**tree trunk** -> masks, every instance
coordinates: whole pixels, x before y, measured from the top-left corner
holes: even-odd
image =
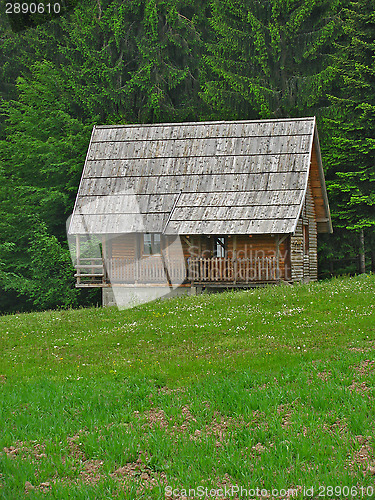
[[[374,273],[375,273],[375,250],[371,250],[371,272]]]
[[[366,272],[365,269],[365,246],[364,231],[362,228],[359,234],[359,245],[360,243],[359,252],[359,272],[362,274]]]

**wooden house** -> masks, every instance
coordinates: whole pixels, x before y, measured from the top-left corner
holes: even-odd
[[[149,125],[94,126],[68,233],[76,242],[75,258],[77,287],[103,287],[105,303],[110,303],[111,288],[118,287],[152,296],[152,290],[169,287],[180,293],[195,292],[203,289],[223,287],[248,287],[269,283],[317,280],[317,233],[332,232],[332,227],[315,118],[225,122],[174,123]],[[82,249],[87,235],[95,235],[101,251],[95,257],[87,255]],[[182,250],[177,256],[176,241]]]

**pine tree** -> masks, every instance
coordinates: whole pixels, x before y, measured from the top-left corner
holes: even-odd
[[[371,250],[373,270],[375,265],[375,65],[375,0],[359,0],[351,2],[344,12],[345,36],[338,47],[338,58],[339,78],[336,94],[332,96],[332,107],[330,115],[326,120],[327,134],[332,135],[325,153],[325,161],[329,168],[328,187],[332,199],[334,223],[337,227],[353,232],[357,232],[358,249],[360,254],[360,271],[364,272],[364,260],[365,244]]]
[[[216,35],[216,41],[208,44],[208,54],[205,59],[207,75],[202,96],[217,111],[223,115],[232,118],[256,118],[281,117],[305,115],[326,104],[326,92],[334,78],[335,69],[330,63],[330,55],[333,45],[333,41],[340,31],[340,19],[339,14],[342,0],[212,0],[212,15],[210,23]]]
[[[200,54],[203,49],[199,28],[203,23],[204,2],[185,0],[133,0],[127,3],[120,0],[91,1],[79,4],[72,15],[44,31],[47,45],[53,40],[57,45],[56,50],[59,55],[59,63],[67,84],[73,91],[76,100],[77,114],[94,117],[100,123],[178,121],[200,118],[196,111],[202,109],[202,103],[198,104]]]
[[[192,120],[200,118],[203,106],[198,101],[200,53],[203,47],[198,26],[204,24],[204,4],[185,0],[90,0],[81,3],[68,15],[27,31],[13,34],[6,30],[0,42],[0,62],[4,62],[0,101],[1,134],[0,139],[0,310],[6,310],[16,296],[23,308],[52,307],[72,304],[79,294],[75,288],[70,295],[70,288],[60,284],[71,281],[72,273],[66,261],[67,250],[65,220],[71,212],[93,124]]]
[[[51,62],[35,63],[31,68],[32,74],[30,78],[19,78],[17,82],[18,99],[4,102],[0,106],[5,122],[4,133],[5,139],[0,141],[0,292],[0,311],[10,307],[9,297],[19,296],[19,308],[51,307],[78,304],[79,292],[71,287],[73,274],[68,262],[69,253],[66,242],[65,222],[72,209],[76,191],[86,152],[92,124],[84,124],[72,116],[70,95],[59,72]]]

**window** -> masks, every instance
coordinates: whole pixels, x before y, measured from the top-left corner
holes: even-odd
[[[226,249],[225,241],[225,237],[216,237],[214,240],[214,253],[215,257],[225,257]]]
[[[161,252],[161,243],[160,234],[154,233],[156,234],[145,233],[143,236],[143,254],[146,255],[151,255],[160,254]]]

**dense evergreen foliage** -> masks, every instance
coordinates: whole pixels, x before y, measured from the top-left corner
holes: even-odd
[[[266,1],[242,0],[213,0],[210,22],[216,38],[206,46],[208,51],[204,58],[214,77],[203,82],[205,100],[213,105],[214,109],[219,113],[230,117],[263,118],[310,115],[327,102],[326,95],[335,74],[331,54],[335,40],[342,30],[342,23],[339,15],[341,4],[336,0],[270,0]]]
[[[334,236],[320,238],[320,266],[323,277],[334,273],[357,272],[357,255],[367,255],[367,266],[375,264],[375,43],[375,0],[369,0],[209,0],[88,0],[77,3],[67,14],[29,29],[12,30],[3,17],[0,22],[0,312],[84,305],[99,299],[98,291],[82,293],[74,288],[73,273],[66,242],[65,221],[71,212],[93,124],[143,123],[213,119],[249,119],[317,115],[335,232]]]
[[[343,40],[337,45],[336,62],[338,73],[336,92],[331,97],[332,104],[326,123],[326,134],[328,135],[325,147],[325,163],[328,170],[328,186],[333,214],[333,222],[338,231],[340,239],[344,238],[347,231],[352,232],[352,240],[360,255],[364,255],[363,241],[367,239],[367,246],[372,256],[372,268],[374,272],[375,216],[375,9],[375,1],[360,0],[351,3],[342,13],[345,30]]]

